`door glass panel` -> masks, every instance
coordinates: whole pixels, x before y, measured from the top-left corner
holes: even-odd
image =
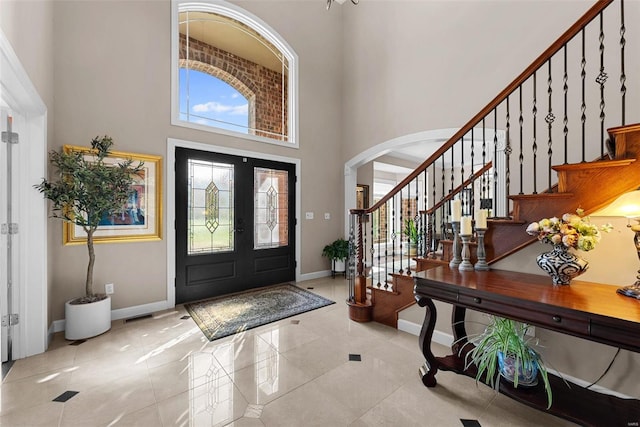
[[[284,171],[264,168],[254,168],[254,249],[274,248],[288,245],[288,172]]]
[[[234,169],[233,165],[192,159],[188,159],[189,178],[188,221],[188,255],[230,251],[234,251],[234,212],[233,197]]]

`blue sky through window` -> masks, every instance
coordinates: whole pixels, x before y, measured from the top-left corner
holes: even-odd
[[[179,81],[180,119],[186,121],[244,133],[248,133],[248,101],[240,93],[227,83],[208,74],[197,71],[180,68]]]

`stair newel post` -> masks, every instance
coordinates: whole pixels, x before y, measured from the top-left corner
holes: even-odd
[[[354,321],[361,322],[367,322],[372,320],[372,307],[371,302],[367,300],[366,285],[366,278],[364,274],[364,253],[363,230],[363,224],[369,219],[364,209],[350,209],[351,217],[350,226],[350,269],[355,270],[354,274],[350,275],[350,282],[349,297],[347,301],[349,308],[349,318]]]
[[[354,294],[355,302],[363,304],[366,300],[366,278],[364,275],[364,255],[363,232],[363,224],[365,221],[366,215],[364,210],[351,210],[352,214],[354,214],[357,219],[356,230],[356,247],[357,251],[356,256],[356,276]]]

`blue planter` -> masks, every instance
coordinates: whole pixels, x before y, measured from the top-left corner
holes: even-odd
[[[528,365],[518,367],[518,386],[531,387],[537,385],[538,368],[538,364],[534,362],[526,364]],[[516,371],[516,358],[509,356],[505,356],[502,352],[498,352],[498,359],[499,371],[502,376],[513,384]]]

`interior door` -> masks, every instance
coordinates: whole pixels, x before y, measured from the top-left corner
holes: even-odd
[[[180,148],[176,148],[176,303],[182,303],[295,280],[295,165],[286,163]]]

